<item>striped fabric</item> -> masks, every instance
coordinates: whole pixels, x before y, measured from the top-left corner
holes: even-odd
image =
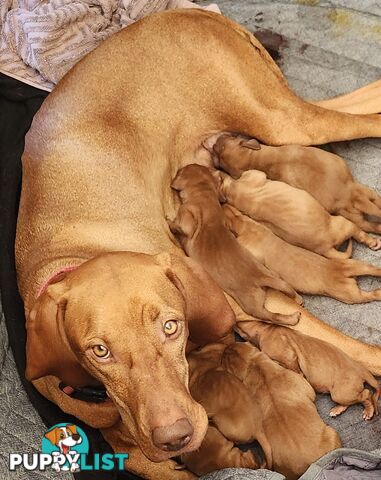
[[[0,72],[37,87],[48,91],[52,90],[54,86],[74,64],[112,34],[151,13],[170,8],[193,8],[198,7],[187,0],[0,0]],[[210,5],[207,9],[219,12],[217,5]]]

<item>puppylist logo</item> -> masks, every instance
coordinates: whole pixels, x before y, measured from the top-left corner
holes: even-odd
[[[93,463],[88,462],[89,442],[85,432],[79,427],[73,424],[63,423],[55,425],[47,431],[42,441],[41,453],[35,453],[31,454],[25,453],[11,453],[9,456],[9,470],[14,471],[20,467],[30,471],[38,470],[44,471],[49,467],[57,472],[64,471],[76,472],[81,471],[96,471],[125,470],[125,462],[128,458],[128,453],[108,454],[103,454],[95,453],[93,456]]]

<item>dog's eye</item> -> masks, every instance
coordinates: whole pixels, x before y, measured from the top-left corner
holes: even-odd
[[[167,336],[171,336],[175,334],[177,332],[178,328],[178,322],[174,320],[169,320],[164,323],[164,331]]]
[[[62,439],[66,438],[65,437],[65,436],[62,432],[60,435],[61,440]]]
[[[110,356],[110,352],[105,346],[101,345],[96,345],[91,348],[96,356],[103,359],[107,358]]]

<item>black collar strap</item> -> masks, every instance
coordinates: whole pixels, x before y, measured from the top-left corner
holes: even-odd
[[[102,386],[87,386],[78,388],[70,387],[61,382],[58,387],[66,394],[75,399],[87,402],[97,403],[101,403],[105,401],[109,398],[107,394],[106,389]]]

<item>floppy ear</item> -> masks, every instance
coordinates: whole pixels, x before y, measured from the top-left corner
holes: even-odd
[[[43,436],[48,439],[53,445],[57,445],[59,438],[58,439],[59,431],[59,427],[58,429],[57,427],[52,430],[48,432]]]
[[[93,379],[80,365],[69,344],[65,331],[65,313],[67,302],[67,297],[64,279],[60,276],[60,281],[49,286],[36,301],[27,319],[27,332],[26,355],[27,364],[25,373],[27,380],[31,381],[49,375],[55,375],[70,386],[81,386],[90,383]]]
[[[174,234],[178,234],[186,236],[187,238],[191,238],[196,230],[197,224],[196,220],[192,213],[188,208],[184,206],[180,206],[179,210],[176,217],[174,221],[167,220],[171,231]]]
[[[254,150],[260,150],[261,148],[261,146],[259,142],[255,139],[252,139],[248,140],[244,140],[240,142],[240,146],[242,146],[242,147]]]
[[[201,345],[217,341],[230,332],[235,324],[235,317],[234,313],[226,299],[222,290],[202,267],[196,262],[188,257],[181,257],[166,253],[156,255],[157,262],[164,267],[165,273],[168,278],[182,294],[185,302],[185,314],[188,324],[190,340],[196,344]]]
[[[171,188],[177,191],[181,191],[183,189],[182,172],[183,169],[180,169],[177,173],[171,184]]]

